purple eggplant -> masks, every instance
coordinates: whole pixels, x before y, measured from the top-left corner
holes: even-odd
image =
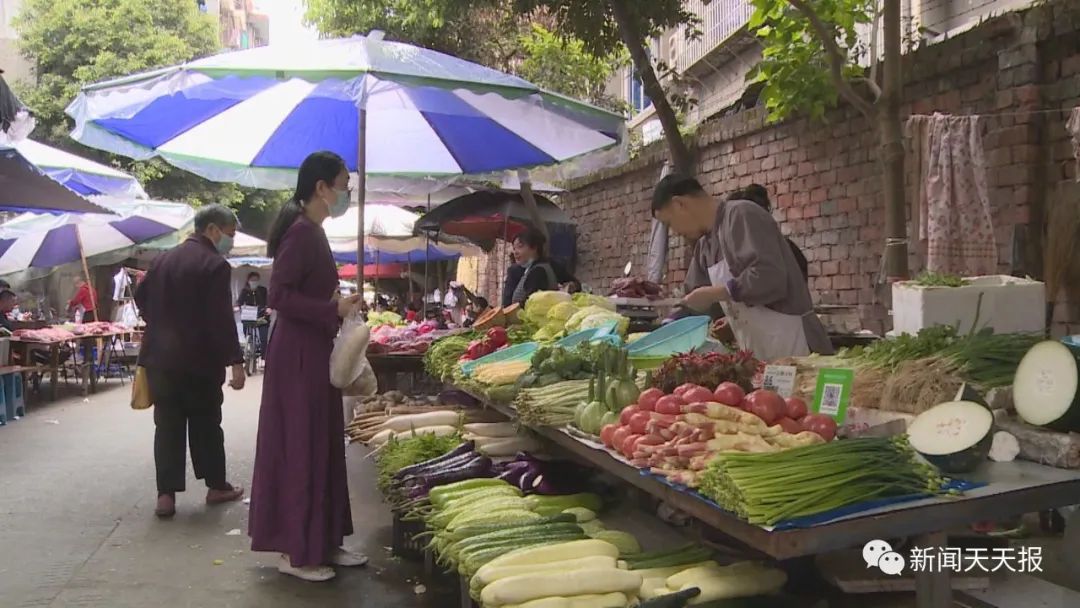
[[[421,469],[416,470],[404,477],[401,481],[406,481],[425,477],[431,474],[447,469],[455,468],[466,464],[479,455],[475,452],[470,451]]]
[[[483,456],[479,456],[463,466],[441,470],[424,476],[423,481],[426,486],[433,487],[471,478],[477,478],[490,477],[492,474],[492,462],[490,458]]]
[[[468,441],[441,456],[408,466],[401,469],[393,476],[396,478],[401,479],[415,472],[419,471],[473,451],[476,445],[473,441]]]

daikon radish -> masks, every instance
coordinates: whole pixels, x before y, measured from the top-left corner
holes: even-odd
[[[437,425],[435,426],[421,427],[404,431],[397,431],[390,429],[385,429],[372,437],[368,442],[372,446],[380,446],[387,442],[391,437],[400,436],[408,436],[412,434],[418,435],[427,434],[433,434],[437,436],[448,436],[457,432],[458,428],[447,425]]]
[[[501,457],[512,456],[522,451],[529,452],[537,451],[542,447],[536,440],[529,437],[513,437],[509,438],[495,438],[495,441],[481,443],[477,439],[477,451],[486,456],[493,457]]]
[[[497,422],[495,423],[472,423],[464,425],[465,432],[473,434],[479,437],[512,437],[517,435],[518,429],[516,424],[511,422]]]
[[[377,427],[376,431],[391,430],[400,432],[416,428],[449,425],[456,425],[460,423],[462,416],[460,412],[449,410],[435,411],[415,414],[395,415],[390,418]]]

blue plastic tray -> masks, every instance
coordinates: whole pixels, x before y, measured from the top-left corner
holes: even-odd
[[[539,347],[539,344],[535,342],[527,342],[511,346],[475,360],[462,364],[462,369],[465,375],[470,376],[477,367],[484,364],[507,361],[526,360],[530,360]]]
[[[572,348],[580,344],[587,342],[593,342],[603,340],[616,343],[621,344],[621,339],[616,335],[612,334],[618,324],[613,321],[596,328],[582,330],[571,334],[557,341],[554,345],[564,348]]]
[[[708,316],[694,316],[680,319],[666,325],[629,345],[628,349],[631,359],[636,357],[645,358],[665,357],[678,353],[688,352],[705,344],[707,338],[710,319]]]

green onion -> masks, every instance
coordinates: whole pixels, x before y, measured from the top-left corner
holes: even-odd
[[[723,507],[756,524],[772,525],[785,520],[817,514],[876,498],[916,494],[944,494],[945,479],[931,466],[920,460],[905,438],[859,438],[801,447],[773,453],[749,453],[727,452],[717,455],[700,478],[700,491]]]

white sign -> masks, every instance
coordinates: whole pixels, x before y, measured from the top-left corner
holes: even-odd
[[[766,365],[763,376],[762,388],[776,392],[785,398],[791,397],[794,393],[797,370],[796,366]]]
[[[1002,571],[1025,573],[1041,572],[1041,546],[995,548],[913,547],[906,558],[894,550],[889,543],[883,540],[872,540],[863,547],[862,554],[867,568],[876,567],[884,573],[890,575],[898,575],[907,570],[914,572],[971,572],[980,571],[986,573]]]
[[[254,306],[241,306],[241,322],[254,322],[258,320],[258,308]]]

